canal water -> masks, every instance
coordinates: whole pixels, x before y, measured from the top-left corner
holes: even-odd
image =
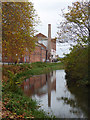
[[[88,114],[88,93],[86,88],[80,88],[82,87],[75,88],[77,87],[68,88],[67,83],[66,85],[65,72],[64,70],[57,70],[49,73],[40,75],[36,75],[27,79],[23,82],[22,87],[23,90],[26,95],[31,97],[38,102],[39,109],[43,109],[48,114],[57,116],[55,117],[57,118],[87,118]]]

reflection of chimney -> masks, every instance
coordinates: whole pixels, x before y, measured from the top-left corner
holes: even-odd
[[[47,54],[49,62],[51,62],[51,57],[50,59],[51,55],[50,53],[51,51],[51,24],[48,24],[48,56]]]
[[[48,73],[48,107],[51,107],[51,73]]]

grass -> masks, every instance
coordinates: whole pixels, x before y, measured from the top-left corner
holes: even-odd
[[[61,69],[65,68],[64,67],[62,63],[49,63],[35,62],[37,63],[33,63],[30,65],[27,64],[28,68],[30,68],[30,69],[24,72],[23,71],[23,75],[27,75],[28,78],[30,75],[37,75],[49,72],[53,70]],[[18,74],[21,76],[22,76],[22,73]],[[20,65],[23,66],[25,65]]]
[[[2,91],[3,99],[3,107],[2,111],[3,115],[3,119],[10,118],[14,119],[19,118],[49,118],[52,116],[45,115],[47,114],[43,111],[42,110],[38,110],[37,102],[28,97],[24,95],[20,88],[21,83],[27,78],[33,75],[37,75],[52,71],[53,70],[59,69],[63,69],[64,67],[62,63],[47,63],[37,62],[35,63],[29,64],[25,64],[9,65],[4,65],[2,68],[3,76],[2,74],[3,80],[3,87]]]
[[[45,112],[41,110],[42,111],[37,110],[38,106],[37,108],[37,104],[36,101],[35,101],[28,97],[24,95],[23,94],[23,93],[19,91],[19,93],[15,93],[15,92],[8,91],[8,93],[7,91],[5,95],[4,93],[3,101],[3,105],[5,106],[3,114],[3,118],[14,118],[12,119],[16,118],[20,119],[18,118],[49,118],[49,116],[45,114]]]

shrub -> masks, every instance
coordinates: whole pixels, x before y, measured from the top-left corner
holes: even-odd
[[[65,67],[67,82],[68,85],[73,84],[81,85],[85,85],[89,84],[89,82],[87,78],[89,77],[87,77],[88,75],[88,47],[83,48],[75,46],[72,50],[70,54],[66,55],[65,60],[64,58]]]

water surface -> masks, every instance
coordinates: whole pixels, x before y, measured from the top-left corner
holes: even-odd
[[[56,116],[58,118],[87,118],[88,109],[88,105],[87,96],[88,98],[87,89],[85,88],[79,88],[81,87],[75,88],[77,87],[68,88],[68,87],[66,83],[65,76],[65,71],[63,70],[57,70],[49,73],[40,75],[36,75],[30,78],[26,79],[23,83],[22,88],[24,92],[27,96],[29,96],[38,101],[39,106],[42,106],[38,109],[42,109],[47,112],[46,113],[51,115],[52,114]]]

